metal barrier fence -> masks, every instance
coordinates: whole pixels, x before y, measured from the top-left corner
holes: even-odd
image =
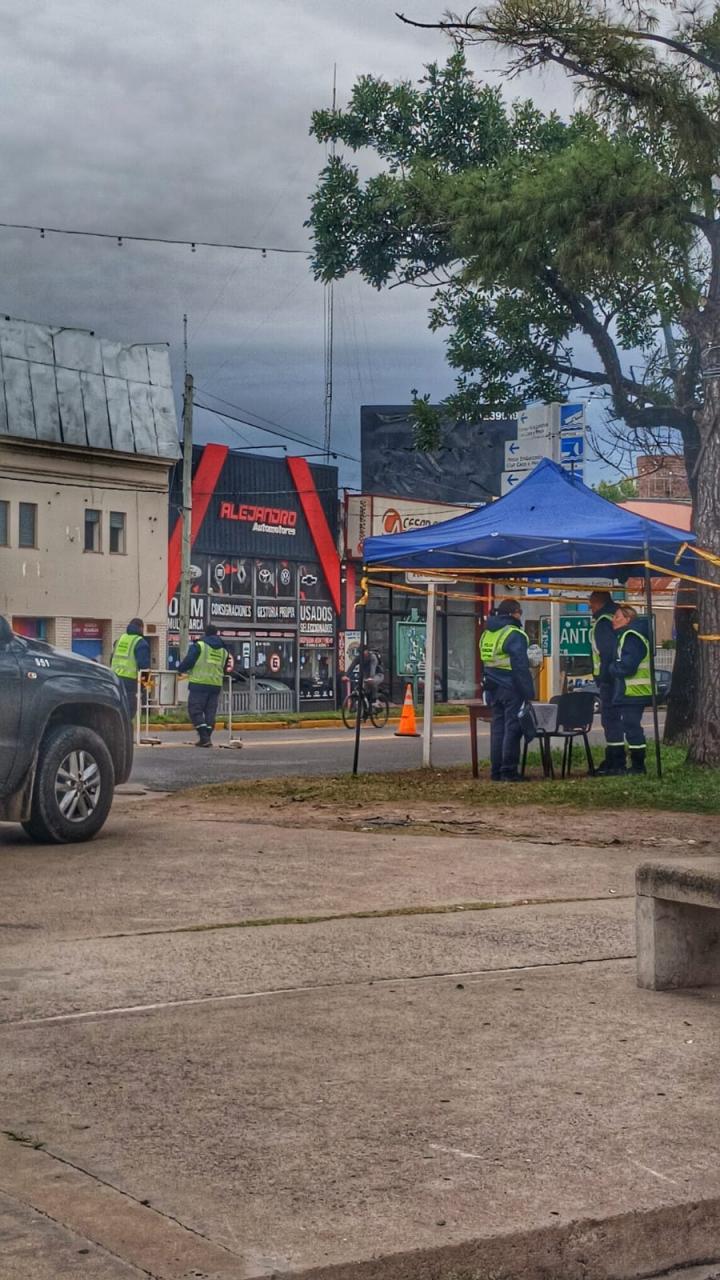
[[[293,691],[289,688],[285,690],[274,690],[258,689],[254,678],[250,677],[247,684],[240,687],[230,678],[228,682],[229,688],[224,689],[220,701],[218,715],[226,720],[230,711],[234,715],[253,713],[286,712],[294,710],[295,701]]]
[[[136,726],[136,746],[157,743],[161,739],[150,737],[150,711],[164,710],[177,705],[178,676],[176,671],[162,670],[138,672]],[[143,732],[143,719],[145,727]]]

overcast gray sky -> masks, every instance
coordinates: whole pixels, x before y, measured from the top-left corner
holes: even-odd
[[[305,246],[308,200],[325,153],[308,134],[311,111],[330,102],[335,62],[341,103],[358,75],[367,71],[393,79],[418,77],[425,62],[447,57],[448,44],[439,33],[414,31],[396,21],[394,0],[69,0],[0,0],[3,35],[3,75],[0,84],[0,220],[185,238]],[[182,377],[182,314],[189,315],[190,366],[198,386],[320,442],[323,419],[323,290],[312,281],[305,258],[125,244],[0,231],[3,312],[37,321],[91,328],[105,336],[130,341],[169,340],[179,387]],[[406,400],[413,385],[442,398],[454,379],[444,360],[442,339],[426,331],[427,294],[406,290],[377,293],[355,278],[336,286],[334,444],[348,454],[359,455],[359,405]],[[272,438],[239,426],[240,438],[218,420],[199,413],[197,438],[259,444]],[[434,19],[444,6],[437,0],[406,0],[405,11],[424,19]],[[475,69],[496,80],[490,55],[474,53]],[[357,484],[358,467],[344,462],[342,480]]]

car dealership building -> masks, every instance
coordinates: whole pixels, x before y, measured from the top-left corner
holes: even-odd
[[[224,445],[210,444],[193,448],[193,487],[191,631],[197,634],[206,622],[215,624],[234,655],[238,672],[285,687],[292,693],[292,705],[303,710],[335,704],[337,620],[340,610],[340,557],[338,551],[338,479],[336,467],[310,464],[302,457],[275,458],[233,450]],[[170,494],[170,540],[168,562],[170,656],[173,661],[173,636],[177,637],[181,546],[181,475],[177,467]]]

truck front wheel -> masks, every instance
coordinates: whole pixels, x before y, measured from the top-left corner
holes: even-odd
[[[62,725],[49,731],[40,748],[30,817],[22,826],[35,841],[51,843],[81,842],[91,838],[102,828],[111,808],[114,786],[114,770],[111,756],[103,740],[93,731],[82,726]]]

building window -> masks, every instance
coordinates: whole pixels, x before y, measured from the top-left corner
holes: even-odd
[[[97,553],[101,551],[101,512],[96,509],[86,509],[85,513],[84,534],[84,551],[91,552]]]
[[[109,523],[109,550],[111,554],[119,554],[124,555],[126,552],[126,514],[123,512],[111,512]]]
[[[19,507],[18,532],[18,544],[19,548],[32,549],[37,547],[37,505],[32,503],[20,502]]]
[[[4,500],[0,500],[0,546],[9,546],[9,502]]]

